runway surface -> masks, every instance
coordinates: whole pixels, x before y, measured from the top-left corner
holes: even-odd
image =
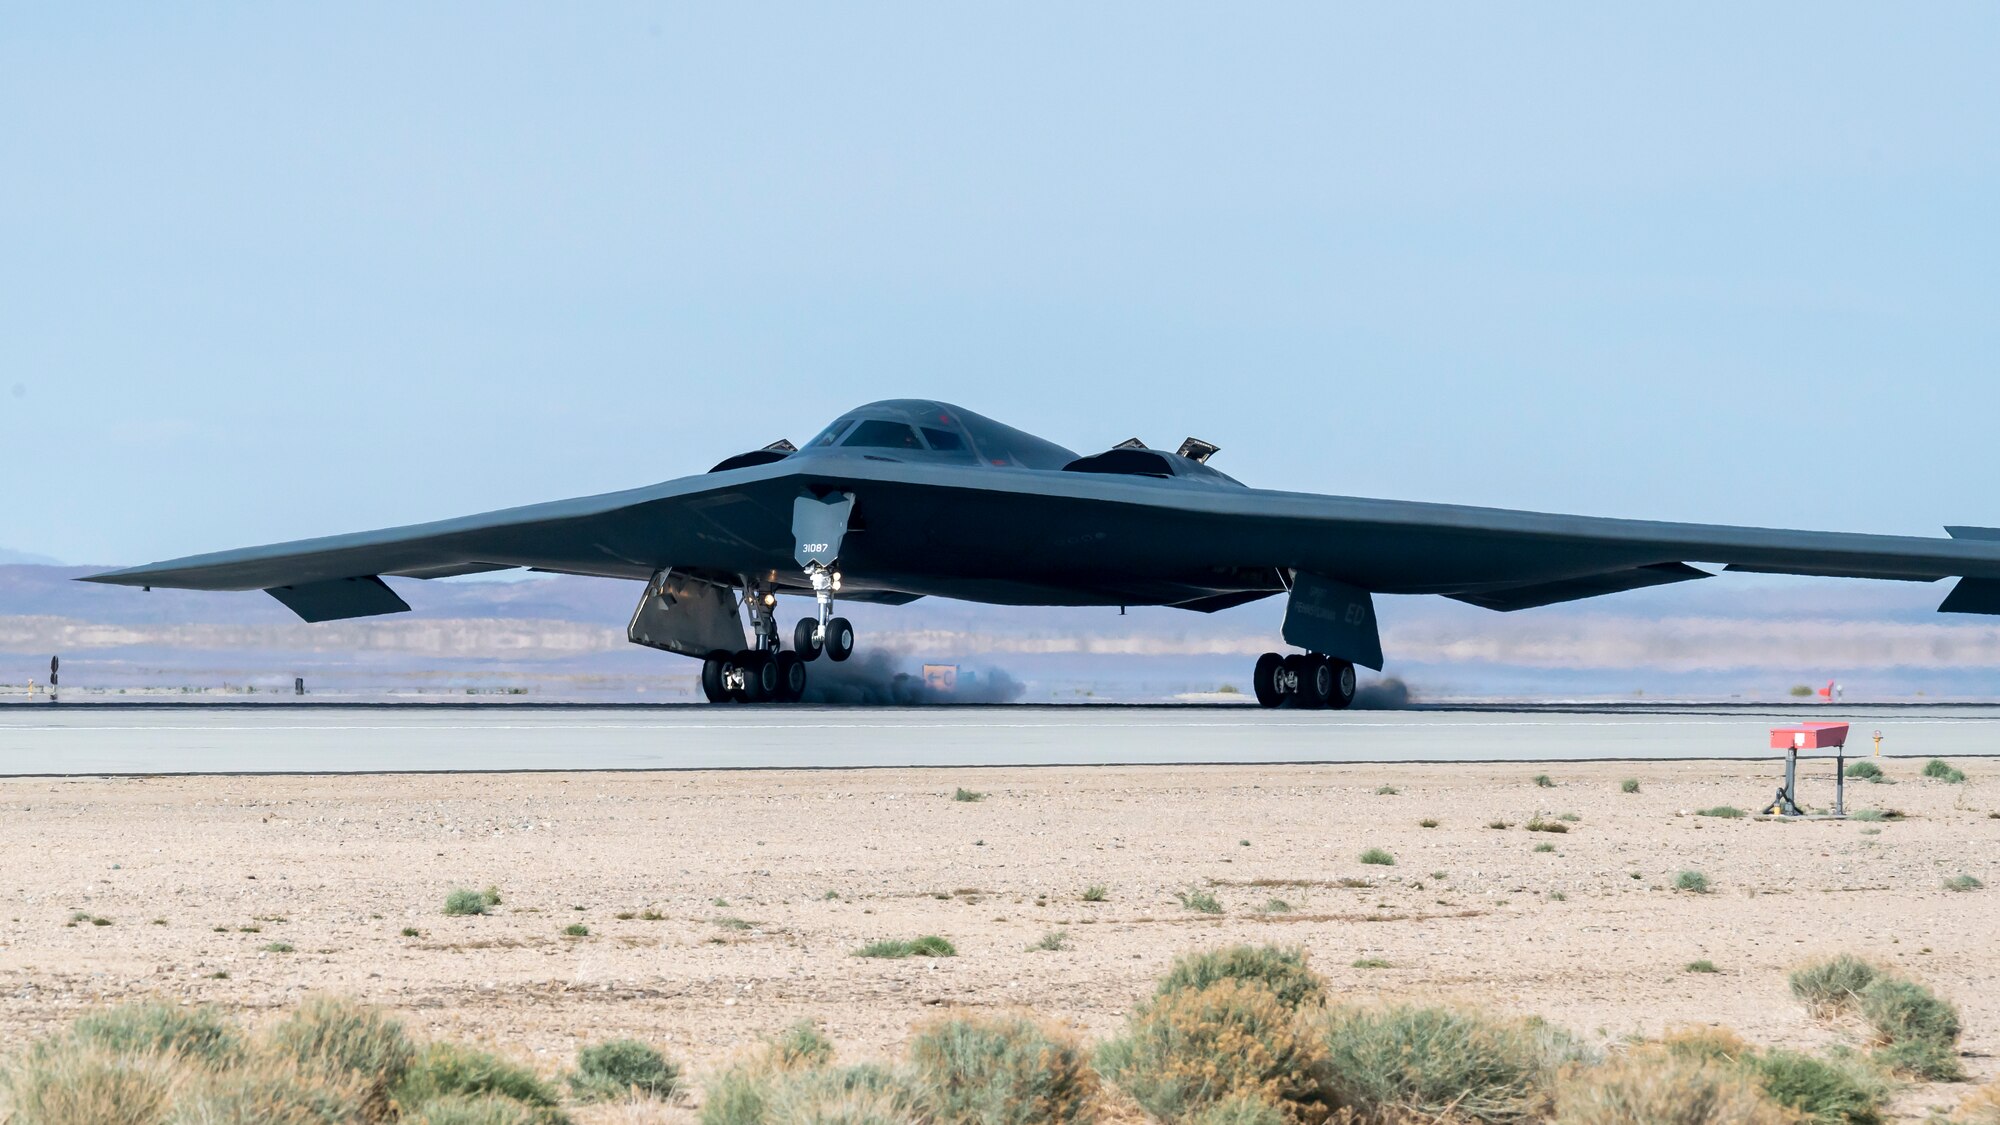
[[[1270,712],[1244,706],[817,708],[519,706],[0,706],[0,776],[244,773],[314,773],[1135,764],[1504,761],[1777,757],[1766,748],[1769,727],[1808,720],[1851,721],[1850,758],[1872,753],[1872,732],[1882,731],[1884,755],[1961,757],[2000,754],[2000,706],[1779,707],[1621,706],[1349,712]]]

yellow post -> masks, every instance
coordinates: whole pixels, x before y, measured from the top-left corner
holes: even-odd
[[[1873,733],[1874,749],[1874,756],[1879,758],[1880,754],[1880,749],[1883,738],[1882,734],[1878,729]]]

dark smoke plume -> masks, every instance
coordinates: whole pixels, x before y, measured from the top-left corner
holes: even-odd
[[[1351,708],[1365,710],[1398,710],[1410,706],[1415,700],[1414,693],[1406,682],[1396,677],[1385,677],[1374,683],[1362,685],[1357,691]]]
[[[1024,694],[1026,686],[998,668],[971,668],[961,665],[956,689],[948,692],[933,690],[924,683],[920,667],[909,667],[903,654],[874,650],[858,653],[845,662],[834,662],[823,656],[809,665],[807,686],[803,698],[806,703],[890,706],[937,704],[986,704],[1014,702]]]

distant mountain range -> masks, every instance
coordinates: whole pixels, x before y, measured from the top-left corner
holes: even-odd
[[[546,698],[693,698],[696,663],[629,644],[623,630],[641,589],[632,582],[553,576],[504,581],[390,579],[414,608],[413,613],[308,626],[267,596],[108,587],[73,580],[103,568],[0,564],[0,690],[45,677],[49,655],[62,654],[65,684],[110,691],[287,690],[297,675],[316,687],[342,691],[523,692]],[[1673,696],[1786,698],[1793,685],[1839,679],[1856,700],[1916,694],[1990,697],[2000,683],[2000,630],[1983,618],[1939,617],[1933,610],[1943,588],[1921,584],[1733,577],[1503,615],[1442,599],[1384,597],[1379,605],[1391,668],[1422,696]],[[844,668],[849,675],[893,676],[927,662],[952,663],[1018,682],[1024,701],[1162,698],[1244,684],[1257,652],[1278,648],[1283,599],[1274,598],[1209,616],[1162,608],[1000,608],[926,598],[903,607],[844,605],[873,661]],[[811,603],[789,597],[781,608],[784,631]]]
[[[57,566],[63,565],[57,560],[46,556],[0,547],[0,565],[24,565]]]

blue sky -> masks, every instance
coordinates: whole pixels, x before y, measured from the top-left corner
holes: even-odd
[[[1165,446],[1196,433],[1225,447],[1215,464],[1260,486],[1598,513],[1931,534],[1945,521],[2000,525],[1994,434],[2000,376],[2000,9],[1991,5],[1347,6],[1082,5],[530,6],[34,6],[7,3],[0,23],[0,546],[81,562],[132,563],[209,549],[434,518],[672,478],[784,435],[800,441],[850,404],[899,395],[937,396],[1090,451],[1135,435]]]

